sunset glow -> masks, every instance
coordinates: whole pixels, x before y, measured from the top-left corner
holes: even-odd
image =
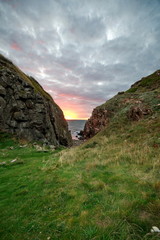
[[[55,103],[56,101],[56,103],[61,109],[62,110],[65,117],[65,119],[70,120],[74,119],[77,120],[87,120],[90,116],[90,114],[92,110],[93,109],[87,110],[84,104],[83,106],[79,101],[75,101],[73,97],[71,96],[70,98],[65,96],[63,96],[63,97],[57,94],[56,97]],[[55,99],[54,93],[50,95]],[[45,86],[45,90],[48,91],[48,90]],[[66,100],[67,98],[67,101],[64,101],[64,99]]]
[[[63,110],[64,115],[66,120],[74,120],[79,119],[86,120],[87,118],[80,117],[77,113],[70,110]]]
[[[69,110],[64,110],[63,113],[64,113],[65,119],[78,119],[78,117],[76,113]]]

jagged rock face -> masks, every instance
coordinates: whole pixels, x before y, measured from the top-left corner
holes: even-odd
[[[135,121],[139,121],[141,119],[146,115],[148,115],[152,113],[152,110],[149,108],[145,108],[142,106],[143,107],[139,106],[132,106],[129,111],[128,114],[128,118],[131,120]]]
[[[150,105],[143,103],[139,100],[137,100],[137,96],[136,94],[136,99],[133,99],[133,93],[130,99],[125,93],[124,95],[118,95],[111,99],[110,102],[106,102],[106,105],[101,106],[94,109],[90,118],[86,123],[84,128],[83,135],[84,139],[87,139],[92,137],[110,124],[110,122],[116,121],[117,122],[121,122],[122,120],[127,122],[128,121],[138,121],[142,119],[147,115],[151,115],[153,111]],[[113,102],[115,104],[114,109],[109,105],[111,104],[112,106]],[[155,93],[155,96],[158,100],[158,95],[157,97]]]
[[[92,115],[90,119],[89,118],[85,125],[83,133],[83,137],[86,139],[93,137],[96,134],[102,129],[103,129],[103,127],[107,126],[108,122],[109,124],[109,120],[110,112],[106,110],[108,109],[94,109],[92,113]]]
[[[69,146],[72,144],[71,135],[68,129],[67,123],[64,118],[63,113],[59,107],[55,103],[52,99],[32,77],[32,79],[27,76],[21,72],[19,74],[19,69],[13,65],[10,61],[6,59],[2,56],[0,56],[0,130],[6,131],[14,134],[21,139],[24,139],[31,142],[36,141],[48,144],[53,144],[56,146],[60,145]],[[42,91],[39,91],[34,87],[34,83],[38,88]],[[31,84],[25,79],[31,80]]]

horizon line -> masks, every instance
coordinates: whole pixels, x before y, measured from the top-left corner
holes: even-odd
[[[64,119],[67,120],[88,120],[88,118],[81,118],[77,119],[73,118],[71,119]]]

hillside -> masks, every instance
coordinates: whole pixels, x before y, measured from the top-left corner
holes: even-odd
[[[69,132],[67,123],[65,119],[62,111],[59,107],[53,100],[51,96],[47,93],[33,77],[29,77],[24,73],[9,60],[4,57],[5,56],[0,55],[0,130],[11,133],[20,139],[25,141],[34,142],[34,141],[57,146],[61,145],[70,146],[72,143],[70,132]]]
[[[120,94],[105,103],[100,109],[109,109],[112,121],[92,138],[88,140],[83,144],[78,147],[63,150],[63,149],[52,151],[49,149],[39,150],[30,145],[25,145],[19,146],[16,141],[9,136],[1,134],[0,150],[0,179],[1,183],[0,194],[1,198],[0,209],[1,213],[0,236],[2,240],[8,240],[12,239],[21,240],[33,239],[42,240],[46,239],[79,240],[152,240],[159,240],[160,234],[155,232],[151,232],[152,225],[160,228],[160,131],[159,89],[156,85],[149,86],[149,92],[146,87],[137,88],[136,92],[128,93],[128,92]],[[131,106],[135,107],[136,103],[142,109],[151,109],[134,120],[129,114]],[[141,101],[138,104],[134,101]]]
[[[159,70],[148,76],[143,78],[139,81],[132,85],[130,89],[125,92],[121,92],[105,103],[99,106],[94,109],[90,118],[86,123],[84,130],[84,137],[88,139],[88,138],[92,137],[105,127],[115,124],[119,124],[120,126],[124,124],[131,124],[132,121],[138,121],[144,118],[152,117],[156,117],[158,113],[159,115],[160,109],[160,70]]]

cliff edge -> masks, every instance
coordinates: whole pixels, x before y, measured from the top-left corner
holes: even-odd
[[[62,145],[66,146],[70,146],[72,143],[71,135],[68,129],[68,126],[62,111],[59,107],[53,100],[51,96],[46,92],[34,78],[30,77],[25,74],[9,60],[2,55],[0,55],[0,131],[5,131],[11,133],[15,135],[20,139],[24,139],[30,142],[36,141],[48,144],[52,144],[56,146]]]
[[[125,92],[120,92],[115,96],[100,106],[97,107],[93,110],[92,115],[88,120],[85,125],[83,133],[85,139],[91,138],[103,129],[111,125],[120,127],[124,124],[129,124],[134,121],[138,121],[145,118],[149,117],[156,118],[160,112],[160,70],[158,70],[152,74],[148,76],[143,78],[131,86],[131,88]]]

